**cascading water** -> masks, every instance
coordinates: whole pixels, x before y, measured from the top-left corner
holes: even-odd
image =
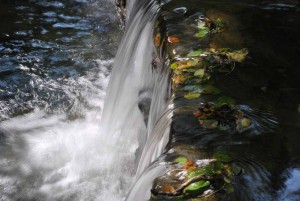
[[[140,1],[132,4],[133,8],[126,28],[126,32],[119,49],[109,84],[103,113],[98,108],[102,109],[109,71],[113,62],[111,59],[105,60],[98,60],[94,68],[85,75],[77,78],[62,79],[62,83],[55,81],[50,78],[44,79],[31,74],[32,70],[24,64],[19,68],[31,76],[29,88],[34,89],[34,96],[36,97],[31,106],[36,108],[34,101],[38,102],[45,92],[50,98],[57,96],[53,92],[59,91],[65,99],[71,103],[70,114],[57,110],[56,114],[47,114],[49,107],[39,109],[35,109],[27,114],[1,122],[1,161],[0,200],[105,200],[118,201],[124,199],[133,181],[137,164],[147,137],[151,132],[157,120],[163,113],[165,107],[169,84],[167,71],[163,73],[162,63],[152,68],[153,55],[155,55],[153,44],[153,25],[156,19],[159,8],[155,1]],[[73,22],[81,18],[57,14],[53,11],[45,11],[46,20],[54,23],[52,27],[63,30],[74,28],[79,37],[86,37],[88,29],[83,28],[82,24]],[[53,6],[63,9],[64,3],[54,2],[55,4],[44,5],[47,8]],[[62,42],[69,42],[73,40],[65,37]],[[60,17],[65,21],[57,22],[56,16]],[[78,4],[85,4],[88,2],[79,2]],[[67,19],[73,23],[66,23]],[[26,6],[21,8],[27,10]]]

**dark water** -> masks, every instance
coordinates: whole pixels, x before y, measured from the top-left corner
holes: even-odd
[[[202,129],[192,113],[200,102],[214,100],[213,96],[202,95],[196,100],[186,100],[181,92],[175,91],[174,103],[175,107],[171,128],[171,141],[157,163],[152,164],[135,185],[128,199],[145,198],[142,192],[149,192],[152,184],[150,179],[160,176],[170,168],[164,161],[169,162],[171,157],[188,154],[186,146],[192,146],[200,152],[199,157],[208,157],[218,150],[226,150],[234,157],[245,171],[243,176],[235,181],[236,192],[221,200],[300,200],[299,164],[299,133],[300,119],[299,108],[300,92],[299,69],[300,61],[298,56],[300,52],[299,26],[300,22],[300,6],[298,1],[200,1],[187,1],[175,0],[171,1],[161,1],[162,7],[160,18],[162,30],[166,35],[179,37],[181,42],[165,49],[177,57],[182,57],[193,50],[209,48],[223,48],[227,47],[235,49],[247,48],[249,52],[248,59],[242,64],[238,64],[232,72],[226,75],[220,73],[212,76],[213,84],[219,88],[222,94],[233,98],[239,107],[253,122],[253,126],[249,131],[234,133]],[[198,40],[190,36],[194,29],[193,23],[201,14],[211,18],[220,18],[227,24],[224,32],[213,36],[208,40]],[[144,184],[151,186],[147,189],[139,186]]]

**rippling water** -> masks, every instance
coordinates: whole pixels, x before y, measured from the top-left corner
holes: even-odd
[[[103,181],[100,172],[104,172],[102,165],[109,160],[109,155],[98,147],[106,141],[99,136],[99,123],[102,111],[106,88],[121,34],[113,2],[106,0],[96,0],[53,1],[34,0],[30,1],[0,1],[0,151],[0,200],[120,200],[122,196],[121,191],[112,197],[110,181]]]

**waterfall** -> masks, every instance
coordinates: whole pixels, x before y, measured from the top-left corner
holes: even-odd
[[[170,110],[167,106],[170,105],[167,99],[170,93],[168,68],[166,68],[164,63],[159,63],[154,67],[152,61],[158,57],[155,51],[153,35],[153,28],[159,12],[159,6],[156,1],[140,1],[129,4],[126,28],[124,36],[119,48],[114,65],[107,91],[103,113],[101,121],[101,133],[105,133],[107,137],[105,141],[105,146],[108,146],[107,152],[113,151],[111,169],[110,180],[118,180],[118,178],[124,178],[123,173],[128,174],[133,177],[137,169],[137,178],[146,167],[157,157],[162,153],[166,144],[169,140]],[[128,186],[133,181],[129,179],[124,186]],[[157,142],[164,136],[162,143]],[[162,119],[161,116],[167,117]]]

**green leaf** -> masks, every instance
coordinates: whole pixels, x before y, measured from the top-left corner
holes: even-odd
[[[222,162],[228,162],[232,161],[232,158],[228,155],[229,154],[223,151],[220,151],[216,153],[213,155],[213,158]]]
[[[203,50],[200,49],[189,53],[187,56],[190,57],[198,56],[203,53]]]
[[[197,69],[199,70],[195,71],[194,76],[198,76],[203,77],[205,73],[205,69]]]
[[[224,96],[220,97],[215,103],[215,106],[218,107],[223,105],[224,104],[235,105],[235,100],[231,98],[226,96]]]
[[[197,93],[187,93],[189,94],[185,94],[184,97],[184,98],[189,99],[194,99],[200,97],[201,94]]]
[[[182,71],[187,72],[193,73],[197,70],[193,69],[182,69]]]
[[[195,59],[191,60],[190,59],[187,63],[187,65],[192,66],[196,66],[199,62],[199,60]]]
[[[190,179],[197,176],[204,174],[205,175],[212,175],[214,172],[213,168],[211,166],[207,166],[205,167],[204,167],[199,170],[187,173],[187,178]]]
[[[177,76],[178,75],[182,74],[182,71],[180,70],[174,70],[174,72]]]
[[[199,29],[198,33],[195,34],[196,37],[201,38],[205,37],[209,32],[209,29],[207,27],[203,27],[205,28]]]
[[[171,64],[170,68],[172,69],[176,69],[178,66],[179,65],[175,62]]]
[[[174,161],[175,162],[183,164],[189,161],[188,160],[186,157],[180,156],[181,157],[177,157]]]
[[[208,181],[200,180],[200,181],[193,183],[186,187],[183,192],[185,193],[187,191],[195,191],[201,189],[210,185],[210,182]]]

